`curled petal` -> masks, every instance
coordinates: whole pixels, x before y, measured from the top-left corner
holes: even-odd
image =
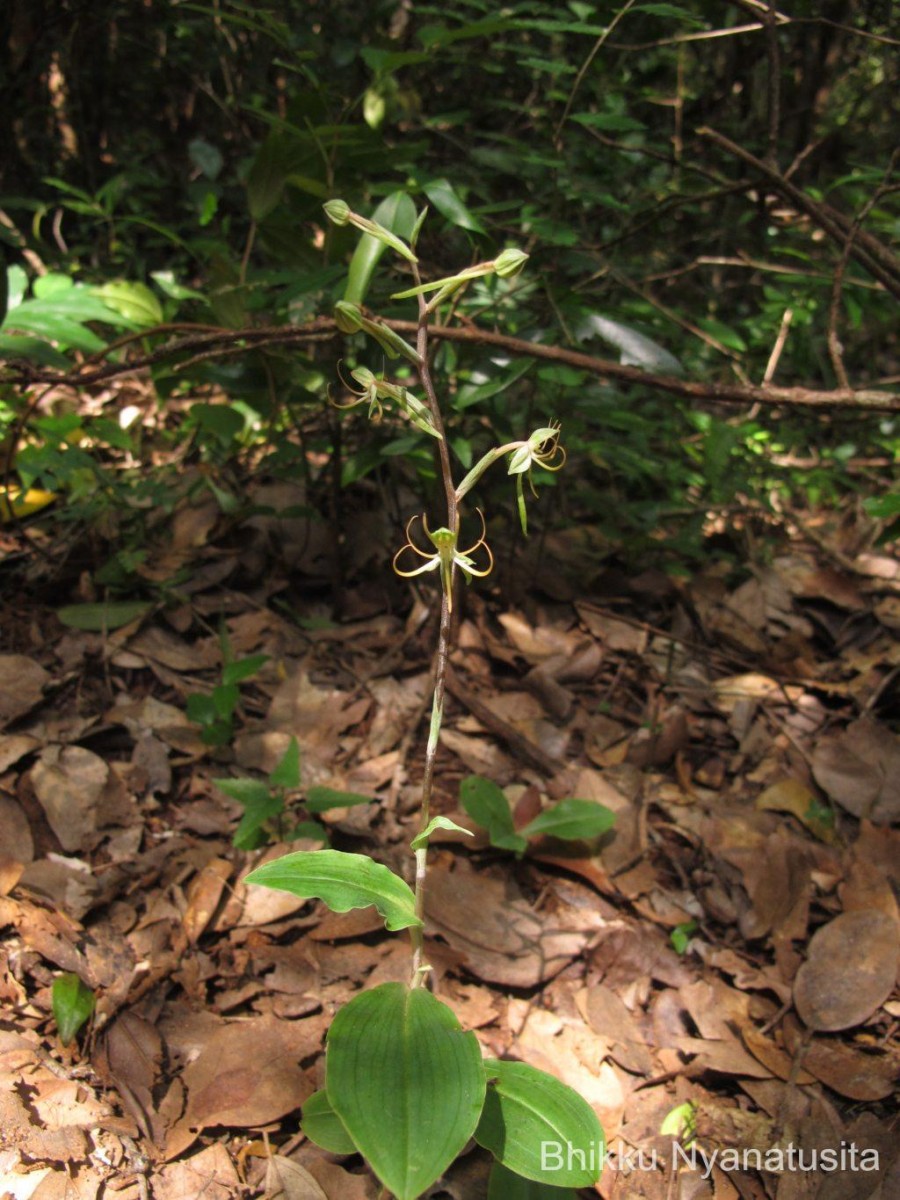
[[[440,563],[440,558],[438,555],[430,556],[426,562],[419,566],[411,570],[403,570],[397,564],[400,557],[406,550],[411,549],[421,554],[416,548],[407,542],[394,556],[393,561],[393,569],[397,575],[408,578],[420,575],[428,571],[437,569]]]
[[[532,450],[532,460],[545,469],[551,471],[558,471],[566,464],[566,452],[560,443],[561,428],[559,424],[553,423],[549,426],[536,431],[529,440]]]
[[[414,514],[407,523],[406,532],[407,541],[405,545],[402,549],[408,548],[412,550],[422,558],[434,558],[433,554],[429,552],[423,551],[416,546],[412,540],[411,531],[412,525],[419,516],[419,514]],[[427,534],[428,530],[427,523],[427,519],[423,514],[422,520]]]
[[[394,571],[402,577],[412,577],[437,568],[441,561],[441,553],[429,553],[420,549],[412,540],[411,529],[419,514],[414,514],[407,523],[406,532],[406,541],[393,557],[392,563]],[[410,551],[427,561],[410,571],[403,570],[398,565],[400,558],[406,551]],[[423,522],[427,532],[427,520],[423,517]]]
[[[483,545],[487,548],[486,541],[486,522],[482,511],[479,507],[475,509],[481,519],[482,527],[482,533],[480,537],[473,546],[466,550],[461,550],[457,552],[465,557],[471,554]]]
[[[479,577],[485,577],[490,574],[494,566],[494,557],[490,548],[486,540],[482,539],[473,549],[483,548],[488,558],[488,566],[484,569],[479,569],[474,566],[471,559],[467,553],[466,555],[458,554],[455,559],[456,564],[467,574]]]

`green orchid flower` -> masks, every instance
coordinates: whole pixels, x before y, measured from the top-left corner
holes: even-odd
[[[491,573],[494,563],[493,555],[486,541],[486,527],[483,513],[477,509],[482,525],[482,535],[472,546],[465,550],[458,549],[458,534],[444,527],[432,531],[428,528],[426,516],[421,517],[424,530],[435,549],[435,553],[429,553],[416,546],[411,537],[411,528],[418,516],[414,514],[406,528],[407,541],[395,555],[393,561],[393,568],[398,575],[407,578],[417,576],[429,571],[440,570],[442,588],[448,600],[448,611],[452,613],[452,580],[454,567],[459,567],[468,583],[472,576],[484,577]],[[426,560],[423,564],[411,570],[403,570],[398,565],[400,558],[407,550]],[[483,547],[489,563],[485,569],[477,568],[471,556]]]

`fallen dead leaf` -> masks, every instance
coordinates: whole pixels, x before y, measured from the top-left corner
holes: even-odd
[[[432,869],[426,891],[426,911],[431,929],[442,935],[453,948],[464,955],[468,970],[480,979],[515,987],[530,987],[550,979],[582,951],[596,931],[607,924],[598,913],[573,908],[558,902],[554,909],[536,910],[523,896],[511,878],[502,880],[458,867],[454,872]]]
[[[13,720],[25,714],[42,699],[44,689],[51,677],[47,671],[35,661],[27,656],[14,654],[15,655],[0,655],[0,726],[4,726]]]
[[[189,886],[187,893],[187,906],[183,918],[185,933],[190,944],[196,944],[213,917],[233,868],[229,860],[221,858],[212,858],[202,867]]]
[[[299,1108],[314,1089],[298,1065],[292,1049],[297,1037],[296,1024],[268,1018],[256,1018],[246,1021],[229,1022],[205,1042],[197,1058],[188,1064],[183,1073],[188,1099],[184,1122],[191,1129],[203,1129],[219,1125],[243,1128],[263,1125]]]
[[[201,1197],[205,1200],[232,1200],[243,1193],[239,1178],[227,1150],[223,1145],[217,1143],[203,1149],[192,1157],[166,1165],[154,1176],[153,1189],[154,1200],[197,1200]]]
[[[610,1045],[609,1056],[627,1071],[638,1075],[649,1075],[653,1069],[653,1063],[644,1038],[634,1018],[619,995],[605,985],[595,985],[576,994],[576,1004],[594,1032],[608,1041]]]
[[[266,1168],[264,1200],[329,1200],[328,1195],[310,1173],[299,1163],[280,1155],[275,1154],[268,1159]]]
[[[864,718],[836,734],[822,739],[814,751],[812,767],[816,781],[831,799],[856,817],[869,819],[876,824],[889,824],[900,820],[900,738],[878,722]]]
[[[826,1035],[815,1038],[806,1049],[803,1058],[804,1070],[842,1096],[862,1102],[872,1102],[885,1099],[894,1092],[900,1068],[900,1054],[895,1050],[884,1052],[870,1052]],[[788,1017],[784,1023],[785,1044],[793,1054],[800,1044],[802,1035],[799,1025]]]
[[[856,910],[842,914],[818,930],[810,942],[807,959],[796,974],[793,991],[795,1008],[808,1028],[821,1032],[833,1032],[858,1026],[876,1011],[893,990],[900,961],[900,936],[897,923],[882,912],[870,910]]]

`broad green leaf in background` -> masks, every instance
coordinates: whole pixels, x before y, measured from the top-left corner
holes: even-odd
[[[386,248],[385,244],[371,234],[362,234],[353,254],[348,271],[348,280],[343,299],[346,303],[363,304],[374,269]],[[409,239],[415,225],[416,217],[415,205],[406,191],[396,191],[385,198],[372,213],[371,219],[402,239]]]
[[[303,168],[303,153],[299,141],[285,133],[273,131],[266,138],[258,149],[246,179],[247,198],[250,214],[254,221],[261,222],[279,205],[288,178],[295,170]]]
[[[870,516],[876,519],[889,519],[900,514],[900,492],[896,493],[889,493],[880,497],[873,497],[863,501],[863,507]]]
[[[235,661],[226,663],[222,672],[222,683],[226,686],[244,681],[253,675],[269,660],[269,656],[264,654],[257,654]]]
[[[447,46],[457,41],[485,37],[498,33],[513,26],[511,18],[504,16],[491,17],[450,28],[442,24],[423,25],[417,32],[418,41],[428,49]]]
[[[477,218],[472,215],[448,180],[443,178],[423,183],[423,189],[430,202],[445,218],[458,227],[481,234],[487,234],[487,230]]]
[[[528,1179],[560,1187],[587,1187],[596,1182],[602,1172],[605,1154],[605,1138],[599,1121],[590,1105],[575,1091],[548,1074],[524,1063],[485,1059],[484,1067],[490,1080],[485,1099],[484,1110],[474,1136],[479,1145],[487,1149],[510,1170]]]
[[[170,298],[176,300],[183,300],[190,299],[202,301],[206,299],[203,293],[179,283],[176,279],[173,271],[169,270],[151,271],[151,277],[163,293]]]
[[[161,304],[157,296],[143,283],[118,280],[94,289],[95,293],[112,309],[140,327],[151,327],[162,323],[164,317]]]
[[[516,832],[509,805],[505,795],[494,781],[481,776],[471,776],[462,780],[460,787],[460,799],[463,808],[478,824],[487,830],[492,846],[520,853],[527,849],[527,840]]]
[[[57,611],[57,618],[67,627],[90,632],[101,632],[119,629],[141,618],[151,611],[152,604],[145,601],[109,601],[65,606]]]
[[[707,317],[696,317],[696,324],[707,333],[727,348],[740,352],[748,351],[746,342],[738,331],[715,318]]]
[[[565,840],[585,840],[598,837],[607,832],[615,824],[615,813],[600,803],[588,799],[567,798],[551,806],[520,830],[521,836],[530,837],[541,834]]]
[[[187,150],[192,163],[204,175],[211,180],[215,180],[220,173],[224,164],[224,159],[220,150],[215,146],[201,138],[194,138],[188,144]]]
[[[335,913],[374,905],[383,918],[388,929],[394,931],[423,924],[415,912],[415,897],[406,882],[387,868],[362,855],[330,850],[322,850],[289,854],[258,867],[245,878],[244,882],[286,891],[301,897],[322,899]]]
[[[349,807],[372,803],[373,796],[335,789],[324,786],[311,786],[306,793],[306,806],[310,813],[321,813],[332,809]]]
[[[54,980],[51,991],[51,1003],[61,1042],[65,1045],[70,1044],[79,1030],[93,1013],[95,1005],[94,994],[75,973],[67,973]]]
[[[14,360],[18,358],[28,359],[45,366],[52,366],[66,370],[70,364],[68,358],[45,341],[24,335],[0,333],[0,359]]]
[[[653,372],[660,372],[678,376],[683,374],[683,367],[677,358],[652,339],[623,323],[597,314],[592,314],[584,318],[576,332],[580,341],[597,336],[620,351],[620,362],[624,365],[634,365]]]
[[[462,1029],[454,1013],[424,988],[411,989],[400,983],[387,983],[358,995],[337,1014],[328,1032],[326,1048],[326,1087],[328,1099],[350,1137],[387,1189],[399,1200],[415,1200],[440,1177],[472,1137],[484,1103],[486,1078],[476,1035]]]

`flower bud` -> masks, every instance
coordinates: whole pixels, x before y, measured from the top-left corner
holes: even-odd
[[[325,212],[331,222],[338,226],[343,226],[349,223],[351,216],[351,211],[348,205],[342,200],[336,198],[325,203],[323,206]]]
[[[348,334],[359,332],[363,327],[363,319],[361,311],[357,305],[343,301],[338,301],[335,306],[334,313],[335,321],[339,330],[343,333]]]
[[[499,255],[494,262],[494,269],[497,275],[503,278],[512,278],[519,274],[525,262],[529,256],[524,252],[516,248],[508,248]]]

